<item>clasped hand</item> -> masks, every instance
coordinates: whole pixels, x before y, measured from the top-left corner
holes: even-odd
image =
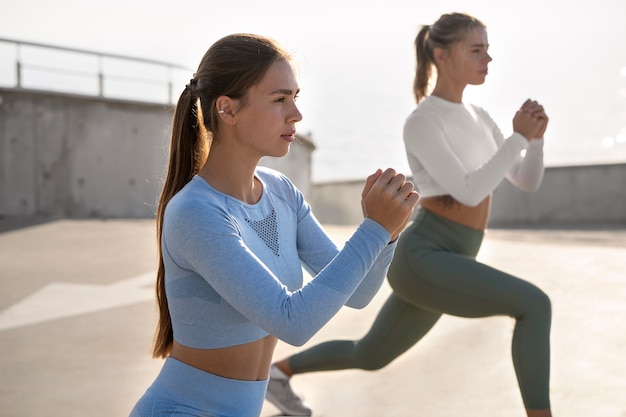
[[[419,195],[414,189],[413,183],[407,180],[405,175],[398,173],[392,168],[388,168],[384,172],[380,169],[368,177],[362,193],[362,198],[361,203],[364,217],[374,220],[387,229],[391,236],[391,241],[395,240],[406,225],[412,215],[414,207],[418,201]]]
[[[536,101],[529,99],[527,99],[516,113],[516,114],[513,120],[513,130],[516,132],[521,134],[529,140],[541,138],[543,137],[549,120],[542,105],[541,105]]]

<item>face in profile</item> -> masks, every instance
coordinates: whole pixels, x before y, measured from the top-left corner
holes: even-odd
[[[478,85],[483,84],[488,72],[488,64],[493,60],[488,53],[489,44],[486,29],[480,27],[476,27],[468,30],[465,37],[451,47],[448,57],[444,62],[445,70],[454,81],[466,85]]]
[[[235,134],[237,138],[244,146],[260,156],[282,157],[288,153],[290,145],[295,140],[296,124],[303,118],[296,105],[296,101],[299,90],[297,79],[292,63],[284,60],[273,63],[259,83],[251,87],[236,114]]]

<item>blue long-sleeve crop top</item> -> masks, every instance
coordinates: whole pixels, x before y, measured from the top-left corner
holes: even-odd
[[[162,252],[165,269],[165,285],[175,341],[187,346],[205,349],[227,347],[251,342],[271,334],[290,344],[303,345],[344,305],[359,308],[364,307],[375,295],[383,282],[396,245],[389,243],[390,235],[382,225],[366,217],[340,251],[325,233],[302,195],[286,176],[267,168],[258,167],[255,174],[263,186],[262,198],[255,204],[247,204],[212,188],[202,177],[196,176],[170,200],[165,210],[162,233]],[[303,267],[314,277],[303,286]]]

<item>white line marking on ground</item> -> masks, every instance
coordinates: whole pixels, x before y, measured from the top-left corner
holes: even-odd
[[[76,284],[59,282],[50,284],[14,305],[0,312],[0,331],[42,322],[134,304],[155,299],[154,281],[156,275],[154,271],[131,278],[107,285]]]

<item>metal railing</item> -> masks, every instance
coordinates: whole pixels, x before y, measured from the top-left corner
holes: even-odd
[[[100,97],[118,98],[122,97],[143,100],[155,101],[154,96],[150,98],[143,97],[139,94],[133,98],[130,86],[162,86],[167,98],[167,103],[173,103],[173,94],[176,79],[180,79],[182,84],[189,79],[193,70],[186,67],[169,62],[87,50],[5,38],[0,38],[0,44],[14,45],[15,51],[12,66],[8,60],[2,59],[5,67],[14,66],[14,87],[19,88],[33,88],[26,79],[26,72],[39,74],[30,78],[38,79],[39,89],[69,91],[74,90],[72,82],[80,78],[95,81],[95,92],[93,87],[82,89]],[[124,93],[115,92],[111,86],[115,83],[127,85]],[[65,83],[56,83],[50,80],[55,74],[65,77]],[[70,61],[80,61],[77,66]],[[25,57],[27,48],[29,57]],[[47,51],[48,57],[42,57]],[[46,79],[50,85],[46,86]],[[179,72],[180,76],[175,75]]]

